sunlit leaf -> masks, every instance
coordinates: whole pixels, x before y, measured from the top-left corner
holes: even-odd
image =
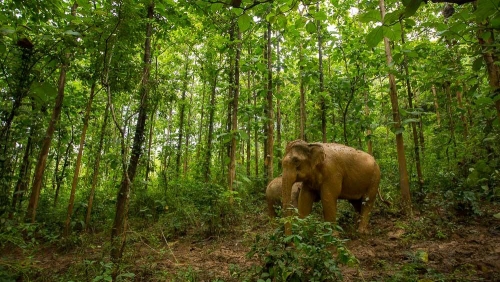
[[[403,3],[405,6],[405,15],[406,17],[410,17],[414,15],[420,6],[422,2],[422,0],[409,0],[405,5],[404,1]]]
[[[316,26],[316,25],[313,21],[309,21],[306,25],[306,30],[311,34],[315,33],[317,29]]]
[[[380,22],[381,20],[381,18],[380,11],[376,10],[371,10],[359,16],[359,21],[364,23],[375,22]]]
[[[384,34],[383,27],[381,26],[379,26],[370,31],[366,37],[366,41],[369,48],[373,48],[374,47],[380,42],[383,40]]]
[[[252,20],[252,18],[247,14],[242,14],[238,19],[238,26],[241,32],[247,31],[251,26]]]

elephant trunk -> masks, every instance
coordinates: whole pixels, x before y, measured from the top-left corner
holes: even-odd
[[[284,169],[283,173],[282,182],[282,195],[283,213],[284,217],[290,217],[292,214],[292,207],[293,209],[291,198],[292,187],[296,180],[296,174],[288,169]],[[285,224],[285,235],[291,235],[291,224],[288,220]]]

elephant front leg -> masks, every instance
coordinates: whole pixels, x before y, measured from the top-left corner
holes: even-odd
[[[321,190],[320,197],[322,203],[323,209],[324,220],[330,222],[335,223],[336,219],[337,205],[337,200],[339,196],[341,189],[338,183],[342,183],[341,179],[335,183],[331,183],[330,185],[323,185]]]
[[[307,216],[311,213],[314,199],[315,197],[314,193],[308,189],[302,189],[300,191],[298,202],[298,204],[299,218],[303,218]]]

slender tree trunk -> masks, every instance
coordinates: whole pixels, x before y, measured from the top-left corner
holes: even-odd
[[[265,128],[266,128],[266,144],[265,161],[264,163],[265,169],[266,183],[270,182],[273,178],[273,169],[274,129],[274,122],[273,91],[272,68],[272,56],[271,33],[271,23],[267,22],[267,30],[265,38],[267,40],[266,45],[266,49],[267,75],[267,99],[266,108],[267,120]]]
[[[151,170],[151,164],[152,162],[151,158],[152,142],[154,135],[153,136],[154,121],[154,117],[155,117],[158,104],[158,102],[156,102],[151,113],[150,122],[149,134],[148,141],[147,160],[146,161],[145,182],[146,182],[145,186],[145,190],[147,187],[149,179],[149,174]]]
[[[214,121],[216,97],[217,81],[218,73],[219,72],[215,71],[211,88],[210,104],[209,111],[209,121],[207,139],[207,146],[204,163],[204,174],[205,182],[208,182],[210,179],[211,173],[210,169],[212,156],[213,141],[214,125]]]
[[[185,144],[184,153],[183,170],[183,174],[185,178],[187,176],[189,159],[189,149],[190,135],[191,127],[189,122],[186,127],[186,131]],[[191,92],[190,99],[190,105],[188,111],[188,116],[187,120],[189,121],[191,120],[192,110],[193,99],[193,95]]]
[[[255,112],[257,107],[257,94],[256,90],[253,90],[253,104],[254,112],[253,110],[254,118],[254,124],[255,122],[254,131],[254,149],[255,153],[254,157],[255,163],[255,175],[258,176],[259,174],[259,163],[260,155],[259,151],[258,128],[257,126],[258,122],[258,114]]]
[[[277,154],[278,160],[278,171],[282,171],[282,164],[280,160],[282,159],[282,147],[281,149],[282,144],[281,127],[282,122],[281,111],[281,99],[276,98],[276,123],[277,129],[276,127],[277,134],[276,132],[278,150]],[[277,73],[276,92],[276,96],[279,97],[281,92],[281,85],[282,81],[280,77],[281,63],[280,58],[281,54],[280,45],[280,40],[281,36],[277,36],[276,43],[277,66]]]
[[[123,167],[123,174],[117,198],[116,208],[116,212],[111,232],[111,248],[110,257],[114,265],[112,276],[113,282],[117,278],[119,266],[125,245],[126,239],[126,233],[129,202],[131,186],[135,177],[140,157],[142,153],[142,148],[144,141],[144,137],[145,125],[148,113],[149,88],[149,84],[151,60],[151,39],[153,30],[152,25],[154,13],[154,1],[148,3],[147,12],[147,17],[145,46],[144,59],[143,58],[144,65],[142,73],[142,77],[139,101],[140,101],[135,134],[128,168]]]
[[[106,134],[106,127],[108,123],[109,109],[109,103],[107,103],[103,122],[102,124],[98,147],[96,152],[94,164],[93,168],[92,181],[88,202],[85,220],[85,227],[88,232],[89,230],[90,222],[93,203],[95,192],[97,185],[100,166],[100,162],[102,154],[102,150],[104,142],[104,137]]]
[[[401,127],[401,122],[400,118],[396,84],[395,78],[393,74],[389,73],[390,92],[391,104],[393,114],[393,118],[396,136],[397,151],[399,168],[399,174],[400,178],[399,181],[401,192],[403,210],[407,214],[411,214],[411,201],[409,180],[406,163],[403,138]],[[387,64],[391,67],[392,61],[392,57],[389,39],[384,36],[384,41]],[[379,4],[382,22],[385,16],[385,7],[384,0],[380,0]]]
[[[320,102],[321,116],[321,122],[322,142],[325,143],[327,142],[326,127],[326,104],[324,92],[324,80],[323,65],[322,34],[321,25],[321,21],[316,21],[317,29],[318,57],[319,87]],[[318,12],[320,8],[319,1],[316,5]]]
[[[423,194],[424,180],[421,165],[420,145],[419,142],[416,122],[411,122],[412,131],[414,147],[415,161],[420,192]],[[407,54],[403,52],[403,66],[405,73],[405,81],[408,99],[408,104],[410,109],[414,110],[413,103],[413,93],[411,88]],[[400,18],[400,24],[402,32],[401,34],[402,44],[404,45],[406,40],[405,37],[405,33],[404,26]]]
[[[92,103],[95,96],[95,89],[96,83],[94,82],[91,87],[91,90],[85,113],[82,131],[80,140],[78,153],[72,182],[72,186],[70,196],[67,212],[67,216],[64,229],[63,236],[65,237],[69,235],[70,231],[70,224],[74,206],[75,194],[79,176],[82,156],[83,154],[83,149],[90,116],[90,112],[92,107]]]
[[[436,115],[438,126],[440,126],[441,122],[439,110],[439,106],[437,97],[435,85],[434,86],[433,84],[431,89],[433,94],[434,99],[434,103],[436,114]]]
[[[453,103],[451,95],[450,82],[446,81],[443,85],[444,90],[446,94],[448,101],[446,108],[446,109],[448,116],[449,122],[450,136],[450,140],[453,144],[453,152],[455,160],[456,158],[456,147],[455,128],[455,124],[453,110]],[[448,161],[449,163],[448,147],[446,151],[448,157]]]
[[[495,48],[491,48],[494,43],[493,41],[494,37],[494,30],[487,31],[483,28],[482,24],[479,24],[480,28],[478,29],[478,33],[477,37],[482,50],[484,60],[486,64],[488,75],[489,84],[496,97],[497,96],[500,95],[500,70],[498,56],[493,52]],[[497,117],[500,121],[500,99],[496,99],[495,103],[495,107],[497,112]],[[486,41],[482,35],[482,34],[486,32],[490,32],[491,34]]]
[[[232,110],[232,115],[231,142],[230,161],[229,168],[229,191],[233,191],[235,187],[233,187],[236,175],[236,148],[237,146],[236,133],[238,129],[238,108],[240,87],[239,83],[240,77],[240,67],[241,45],[241,34],[235,20],[232,30],[231,29],[232,34],[231,38],[234,39],[234,33],[236,33],[237,42],[234,46],[235,50],[234,69],[234,85],[233,89]],[[233,39],[232,41],[233,45],[235,42]],[[232,197],[230,199],[232,202]]]
[[[299,69],[300,91],[300,134],[299,138],[305,141],[308,141],[306,140],[305,131],[306,115],[305,108],[305,88],[303,76],[304,76],[304,69],[303,64],[304,62],[302,45],[303,44],[299,43]]]
[[[464,107],[462,99],[462,95],[461,91],[457,91],[456,94],[458,105],[458,107],[462,110],[460,114],[461,120],[464,128],[463,131],[463,135],[465,140],[467,139],[468,135],[468,123],[466,117],[464,113],[466,111]]]
[[[58,85],[58,93],[56,97],[55,103],[51,118],[45,135],[42,144],[41,150],[38,157],[34,175],[34,180],[31,191],[30,199],[27,210],[27,220],[34,224],[36,217],[36,213],[38,205],[44,173],[49,151],[56,126],[59,121],[61,113],[64,96],[64,92],[65,86],[67,65],[63,64],[60,69],[60,73]]]
[[[59,167],[61,158],[61,154],[60,152],[61,150],[62,130],[58,129],[58,139],[54,154],[55,156],[55,161],[54,174],[52,178],[52,190],[55,191],[55,195],[58,195],[58,188],[57,186],[59,182],[60,177],[59,172]],[[55,208],[57,200],[55,200],[53,205]],[[57,197],[54,198],[56,199]]]
[[[186,49],[185,58],[185,71],[183,83],[182,95],[180,103],[181,104],[179,120],[179,136],[177,145],[176,160],[176,176],[179,176],[181,164],[182,146],[184,130],[185,115],[186,99],[186,94],[188,86],[188,76],[189,76],[188,72],[189,60],[188,52]]]
[[[372,132],[370,128],[369,127],[366,131],[366,134],[368,138],[367,143],[367,152],[371,155],[373,155],[373,150],[372,137],[371,139]],[[368,91],[365,91],[365,96],[364,94],[365,102],[365,108],[364,106],[365,116],[368,117],[369,117],[370,113],[370,110],[368,106],[368,101],[369,97],[368,95]]]
[[[69,165],[70,161],[70,153],[72,152],[74,140],[74,135],[73,124],[71,127],[71,138],[69,143],[68,143],[65,151],[63,164],[62,169],[59,175],[56,176],[56,184],[53,207],[56,207],[59,199],[59,195],[61,187],[62,184],[66,175],[66,170]]]
[[[246,141],[246,167],[247,177],[250,177],[251,173],[251,125],[251,121],[250,116],[249,116],[246,127],[247,127],[247,132],[248,138]],[[252,72],[249,70],[247,74],[247,87],[248,91],[247,102],[248,105],[251,105],[251,80]],[[251,55],[251,48],[249,48],[249,55]]]
[[[9,214],[9,218],[11,219],[13,218],[13,214],[22,201],[24,194],[28,187],[30,166],[31,166],[30,157],[32,150],[32,143],[34,128],[30,126],[27,142],[24,148],[24,152],[22,161],[19,172],[19,177],[17,181],[12,200],[11,210]]]

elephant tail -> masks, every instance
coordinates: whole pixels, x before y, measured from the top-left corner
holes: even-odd
[[[381,194],[380,189],[378,189],[378,195],[381,201],[389,207],[393,204],[389,201],[383,198]]]

